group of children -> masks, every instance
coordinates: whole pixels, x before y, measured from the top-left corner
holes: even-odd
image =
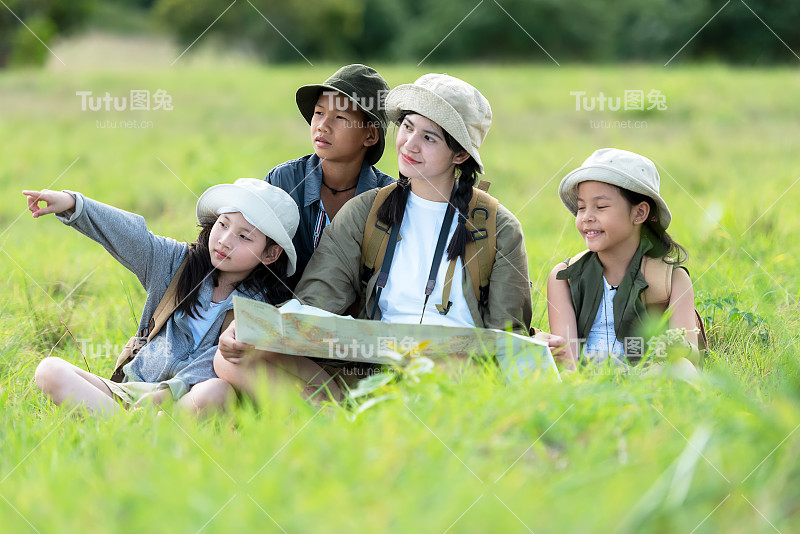
[[[119,262],[136,274],[147,293],[138,336],[146,339],[110,379],[96,376],[56,357],[45,358],[36,369],[35,382],[56,404],[80,405],[99,413],[168,400],[197,413],[224,408],[238,393],[253,393],[263,379],[299,387],[307,398],[322,394],[341,400],[348,385],[348,364],[259,351],[237,340],[231,314],[233,294],[278,305],[292,298],[330,312],[389,322],[504,329],[528,336],[531,320],[531,288],[522,226],[515,216],[487,192],[479,177],[484,171],[479,151],[491,125],[492,113],[488,100],[472,85],[446,74],[428,74],[391,90],[374,68],[349,64],[320,84],[300,87],[295,95],[299,110],[309,124],[313,154],[276,166],[264,180],[243,179],[209,188],[197,202],[198,239],[191,245],[151,234],[142,218],[69,191],[23,191],[34,218],[50,213],[106,248]],[[549,333],[540,333],[564,368],[600,358],[628,365],[636,359],[625,353],[624,339],[637,334],[648,316],[667,314],[670,327],[688,329],[688,359],[698,363],[692,285],[683,264],[687,254],[665,233],[672,217],[659,192],[659,174],[650,159],[622,150],[600,149],[561,181],[559,196],[572,214],[589,250],[555,266],[548,280]],[[384,152],[388,122],[398,125],[395,146],[399,172],[397,182],[374,167]],[[648,302],[645,268],[654,263],[672,288],[660,303]]]

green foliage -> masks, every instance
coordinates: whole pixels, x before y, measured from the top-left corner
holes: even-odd
[[[311,10],[303,0],[292,0],[280,3],[252,2],[259,14],[248,3],[238,2],[208,32],[227,44],[252,49],[266,59],[276,61],[301,61],[298,51],[313,61],[387,60],[446,62],[478,60],[551,62],[551,57],[559,61],[594,62],[652,60],[665,63],[681,49],[681,59],[714,58],[739,63],[790,63],[796,59],[790,50],[800,48],[800,32],[796,23],[800,15],[797,3],[754,0],[746,5],[732,2],[695,39],[691,39],[722,6],[712,0],[627,0],[612,3],[587,0],[507,0],[502,2],[465,0],[438,2],[379,0],[321,0]],[[231,3],[223,0],[198,3],[187,0],[157,0],[155,11],[166,27],[175,28],[186,46],[197,38]],[[757,14],[786,44],[775,37],[756,17]]]
[[[42,65],[49,54],[44,45],[52,44],[53,38],[59,34],[67,34],[80,26],[91,12],[95,4],[95,0],[8,0],[5,7],[0,11],[0,69],[8,64],[17,65]]]

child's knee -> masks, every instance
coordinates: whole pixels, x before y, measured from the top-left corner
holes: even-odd
[[[213,406],[223,406],[235,398],[235,392],[232,386],[227,382],[219,378],[212,378],[193,387],[191,392],[193,400],[198,407]]]
[[[235,396],[234,388],[227,382],[219,378],[214,378],[207,381],[206,386],[207,389],[206,394],[210,400],[217,401],[214,403],[222,404],[229,400]]]
[[[39,363],[36,369],[34,377],[37,386],[43,391],[48,392],[57,389],[63,382],[65,375],[69,370],[65,361],[57,357],[47,357]]]

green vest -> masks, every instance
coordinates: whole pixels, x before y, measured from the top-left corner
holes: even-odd
[[[603,267],[596,253],[589,252],[565,269],[557,273],[557,280],[568,280],[577,323],[577,332],[582,339],[587,339],[603,297]],[[641,262],[644,255],[653,247],[649,239],[643,237],[637,250],[632,259],[613,299],[614,330],[617,339],[624,344],[624,338],[635,336],[638,328],[649,314],[640,297],[648,285],[641,271]]]

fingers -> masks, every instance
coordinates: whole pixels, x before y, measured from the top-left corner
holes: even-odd
[[[235,320],[230,325],[220,336],[218,349],[224,359],[232,363],[238,363],[248,352],[252,352],[256,348],[252,345],[240,342],[235,339]]]
[[[32,212],[34,218],[37,218],[43,215],[54,213],[56,212],[55,205],[55,196],[52,191],[46,190],[39,191],[33,190],[23,190],[22,192],[27,198],[27,202],[28,210]],[[39,202],[45,202],[46,206],[42,208],[39,207]]]
[[[32,212],[35,212],[37,208],[37,204],[41,196],[41,192],[33,190],[23,190],[22,193],[28,198],[26,198],[28,210]]]
[[[219,350],[222,356],[227,360],[233,363],[244,357],[246,353],[254,350],[254,346],[239,342],[231,338],[222,339],[221,337],[219,345]]]

